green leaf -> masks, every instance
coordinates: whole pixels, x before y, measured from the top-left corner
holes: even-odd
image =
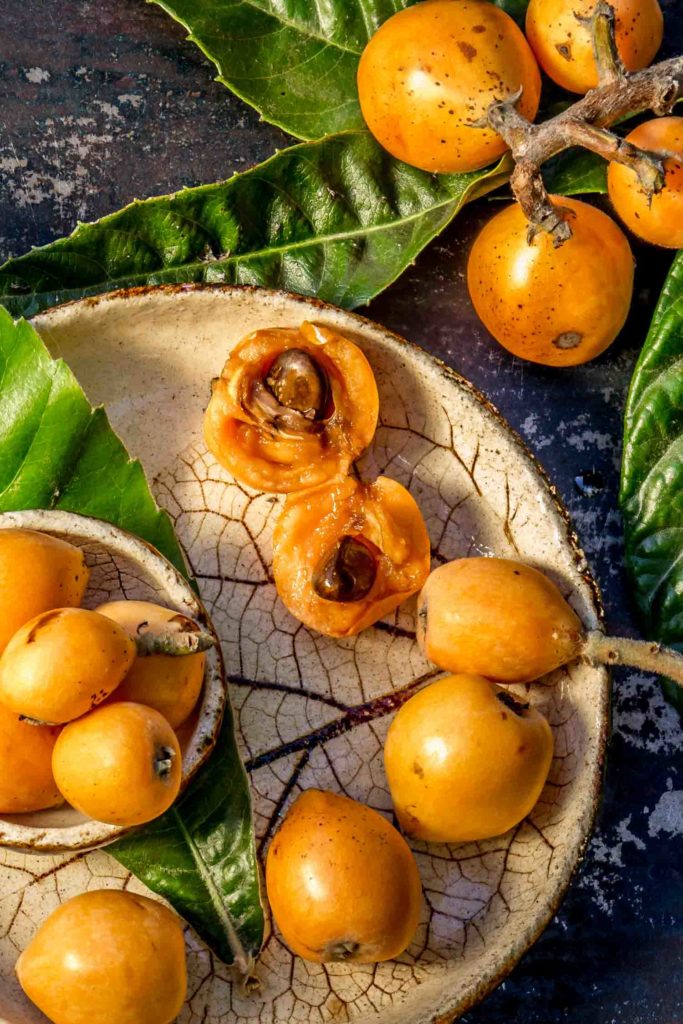
[[[0,308],[0,512],[34,508],[58,508],[105,519],[145,538],[167,556],[182,572],[186,571],[182,554],[168,516],[155,504],[140,463],[131,460],[100,407],[93,410],[69,368],[61,361],[53,361],[32,327],[23,321],[14,325],[10,316]]]
[[[357,96],[356,75],[360,55],[375,30],[394,13],[412,5],[416,0],[327,0],[315,3],[302,0],[200,0],[153,0],[185,28],[189,37],[218,68],[218,80],[259,111],[265,119],[301,139],[318,139],[325,135],[364,127]],[[527,0],[496,0],[496,4],[520,21],[526,9]]]
[[[233,720],[230,711],[224,722],[218,745],[208,765],[188,791],[165,815],[146,826],[143,835],[131,834],[107,849],[110,853],[154,891],[165,897],[195,929],[225,963],[235,963],[243,974],[248,974],[251,960],[259,951],[263,939],[264,919],[260,896],[249,793],[246,776],[235,747]]]
[[[635,369],[626,405],[620,501],[625,525],[626,559],[636,605],[647,636],[683,650],[683,252],[675,258],[658,303],[646,341]],[[683,691],[667,683],[667,695],[683,714]]]
[[[311,295],[350,308],[365,303],[399,276],[430,240],[444,228],[464,204],[507,180],[509,166],[505,158],[494,168],[469,174],[434,176],[392,159],[365,131],[332,136],[317,143],[304,143],[280,152],[262,164],[223,183],[191,189],[133,204],[93,224],[79,225],[72,235],[7,262],[0,270],[0,300],[13,314],[27,316],[64,301],[127,286],[192,282],[262,285]]]
[[[571,149],[550,161],[544,167],[543,172],[546,186],[550,192],[560,195],[575,195],[591,193],[599,193],[603,194],[607,192],[607,162],[595,154],[579,149]]]
[[[505,11],[523,28],[529,0],[493,0],[493,3]]]
[[[59,508],[103,518],[146,539],[185,572],[183,557],[168,516],[156,506],[140,464],[130,459],[102,409],[92,409],[70,369],[61,361],[52,360],[35,330],[23,320],[14,324],[9,314],[0,307],[0,511],[34,508]],[[151,888],[166,897],[226,962],[245,962],[261,948],[263,921],[247,779],[236,746],[231,712],[228,707],[216,752],[186,793],[166,815],[107,849]]]

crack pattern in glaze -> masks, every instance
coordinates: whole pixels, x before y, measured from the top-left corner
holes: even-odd
[[[201,410],[178,413],[177,433],[186,439],[176,460],[159,459],[159,443],[142,439],[134,449],[153,470],[155,493],[171,516],[224,649],[241,753],[250,776],[258,849],[262,856],[281,815],[301,790],[314,786],[342,791],[392,818],[381,748],[394,710],[418,687],[437,675],[415,644],[414,600],[359,636],[338,641],[307,630],[279,602],[271,576],[272,534],[281,499],[237,485],[212,459],[201,440]],[[549,717],[555,735],[555,753],[548,783],[532,816],[504,837],[456,846],[413,844],[423,880],[425,900],[416,938],[400,960],[376,965],[313,965],[293,957],[270,927],[257,968],[261,992],[246,996],[223,964],[188,930],[190,991],[180,1024],[323,1024],[328,1021],[394,1024],[425,1024],[451,1005],[463,1010],[518,958],[552,913],[568,881],[589,828],[599,787],[607,684],[603,671],[577,664],[554,673],[547,683],[516,688]],[[308,315],[352,334],[366,351],[377,377],[382,413],[374,443],[356,467],[363,480],[383,472],[405,484],[421,506],[430,535],[434,565],[472,552],[524,558],[550,574],[587,624],[595,626],[597,613],[585,565],[547,483],[496,414],[467,384],[389,335],[355,317],[321,307]],[[103,852],[48,863],[12,854],[1,854],[0,977],[9,978],[10,962],[56,902],[85,887],[140,885]],[[87,330],[113,355],[144,332],[175,350],[191,322],[197,340],[192,366],[183,365],[184,387],[203,395],[208,374],[202,369],[205,347],[225,354],[225,331],[216,332],[213,321],[230,296],[194,303],[192,292],[149,299],[149,308],[134,328],[115,315],[107,328],[107,301],[89,312],[98,322]],[[260,319],[292,325],[302,320],[301,300],[276,298]],[[143,378],[135,386],[160,408],[181,389]],[[111,417],[125,439],[140,403],[122,396]],[[228,317],[233,343],[250,327],[243,292]],[[70,355],[65,341],[66,330],[53,338],[78,373],[78,348]],[[15,1024],[35,1024],[37,1018],[21,1002],[23,1018],[13,1010]]]

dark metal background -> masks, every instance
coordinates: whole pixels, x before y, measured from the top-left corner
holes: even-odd
[[[135,0],[5,0],[0,6],[0,259],[69,232],[77,220],[92,220],[131,200],[220,179],[261,160],[289,142],[283,133],[260,122],[256,114],[212,80],[212,67],[161,10]],[[621,671],[615,674],[615,718],[603,807],[587,859],[559,915],[507,981],[465,1019],[467,1024],[680,1024],[683,1020],[683,780],[680,724],[652,681]],[[489,338],[470,308],[464,281],[466,251],[491,207],[485,201],[467,209],[407,274],[363,312],[446,360],[485,392],[529,442],[563,495],[604,594],[610,630],[634,632],[622,565],[622,533],[617,501],[621,416],[630,374],[671,254],[639,247],[636,297],[633,315],[620,340],[598,361],[573,370],[551,371],[512,359]],[[683,41],[683,2],[665,0],[665,55],[680,52]]]

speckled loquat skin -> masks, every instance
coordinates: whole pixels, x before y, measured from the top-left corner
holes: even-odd
[[[557,247],[549,233],[540,230],[528,241],[529,225],[518,203],[512,204],[493,216],[475,239],[468,261],[467,282],[472,305],[488,330],[503,347],[520,358],[544,365],[560,367],[582,364],[601,354],[615,340],[628,315],[633,293],[634,262],[627,237],[611,217],[589,204],[566,197],[552,197],[565,213],[573,236]]]
[[[635,171],[621,164],[611,162],[608,167],[608,191],[613,207],[625,225],[639,237],[648,243],[677,249],[683,248],[683,117],[670,116],[652,119],[638,126],[626,136],[626,140],[639,148],[655,153],[676,154],[678,158],[670,156],[664,161],[665,175],[665,185],[660,192],[649,197],[640,184]]]
[[[182,756],[177,737],[165,718],[154,709],[130,702],[106,704],[66,726],[62,731],[55,746],[52,763],[55,780],[61,792],[71,805],[89,817],[106,823],[128,827],[145,823],[161,815],[171,806],[179,792],[182,773]]]
[[[536,116],[540,94],[540,73],[532,52],[521,30],[503,10],[483,0],[428,0],[401,11],[389,18],[372,37],[361,57],[358,73],[359,98],[363,115],[372,134],[394,157],[430,172],[469,172],[493,163],[507,148],[502,138],[489,127],[474,124],[482,119],[491,103],[523,90],[517,107],[530,121]]]
[[[557,84],[573,93],[584,93],[598,85],[598,78],[589,26],[576,17],[589,18],[596,5],[596,0],[531,0],[527,9],[525,29],[527,38],[541,67]],[[647,67],[653,60],[661,44],[663,35],[663,19],[658,0],[609,0],[616,14],[615,28],[617,48],[627,71],[636,71]]]
[[[121,683],[137,655],[135,644],[115,622],[93,611],[77,608],[60,608],[45,612],[26,623],[12,638],[0,657],[0,702],[16,713],[47,724],[61,724],[79,717],[98,705]]]
[[[575,659],[579,655],[584,633],[581,622],[552,581],[537,569],[518,561],[498,558],[473,557],[455,560],[440,566],[431,573],[418,598],[418,640],[426,656],[442,669],[456,673],[474,673],[502,683],[518,683],[532,681]]]
[[[88,583],[89,573],[82,550],[56,537],[29,529],[1,529],[0,534],[0,654],[20,627],[40,613],[60,607],[79,606]]]
[[[185,1002],[187,983],[183,929],[180,919],[163,905],[146,897],[128,892],[100,890],[81,894],[58,907],[41,926],[17,962],[16,973],[24,992],[54,1024],[172,1024]]]
[[[422,900],[421,884],[415,858],[400,833],[376,811],[345,796],[312,788],[302,793],[293,804],[270,845],[266,865],[267,896],[277,925],[291,951],[313,962],[352,961],[356,963],[371,963],[396,958],[408,946],[418,925]]]
[[[445,677],[419,691],[398,712],[389,729],[384,752],[385,767],[396,814],[404,832],[412,838],[431,842],[450,843],[476,841],[503,834],[520,822],[534,807],[543,789],[552,761],[553,739],[547,720],[536,710],[515,701],[508,692],[479,675],[463,674]]]
[[[52,754],[59,732],[57,727],[37,726],[21,721],[18,715],[0,704],[0,814],[26,813],[57,806],[63,803],[63,798],[57,787],[52,771]]]

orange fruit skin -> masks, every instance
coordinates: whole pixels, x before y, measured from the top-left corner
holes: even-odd
[[[573,236],[557,248],[547,232],[538,232],[530,243],[527,239],[528,224],[518,203],[507,207],[492,217],[475,240],[468,260],[467,280],[470,297],[477,314],[491,334],[505,348],[518,357],[543,365],[560,367],[582,364],[601,354],[614,341],[626,320],[633,293],[634,262],[628,240],[616,223],[603,212],[583,202],[565,197],[552,197],[567,213]]]
[[[65,723],[79,717],[104,700],[120,684],[136,657],[135,644],[117,624],[93,611],[79,608],[58,608],[41,614],[28,622],[13,636],[0,657],[0,701],[18,714],[49,724]]]
[[[641,124],[626,136],[627,141],[642,149],[656,153],[670,153],[678,155],[664,160],[665,184],[661,191],[649,197],[642,188],[634,171],[623,165],[611,161],[608,167],[608,190],[613,207],[626,226],[644,241],[660,246],[678,249],[683,247],[683,117],[669,116],[654,119]]]
[[[179,792],[182,772],[182,756],[177,737],[164,717],[154,709],[130,702],[108,703],[63,728],[55,746],[52,763],[54,776],[60,791],[69,803],[88,817],[110,824],[128,826],[143,824],[161,815],[171,806]],[[158,761],[170,761],[170,766],[161,773],[157,770]]]
[[[113,701],[127,701],[146,705],[159,711],[174,729],[181,725],[190,715],[198,701],[204,680],[205,658],[203,652],[179,657],[157,654],[136,658],[124,679],[108,700]],[[119,624],[132,640],[143,632],[163,633],[169,621],[176,617],[177,611],[144,601],[123,600],[105,603],[95,610]]]
[[[506,143],[493,129],[472,125],[484,117],[491,103],[523,89],[517,108],[531,121],[536,116],[540,94],[540,76],[537,63],[521,30],[505,12],[485,0],[428,0],[401,11],[389,18],[371,38],[361,57],[358,73],[359,100],[366,123],[378,142],[395,157],[421,169],[437,172],[469,172],[490,164],[506,150]]]
[[[589,26],[581,23],[575,16],[590,17],[596,5],[596,0],[530,0],[526,16],[526,36],[541,67],[556,83],[571,92],[583,94],[599,84]],[[657,0],[610,0],[616,16],[615,25],[617,48],[627,71],[636,71],[647,67],[653,60],[661,44],[663,36],[663,16]]]
[[[183,930],[179,918],[164,906],[143,896],[117,891],[104,890],[84,893],[61,905],[42,925],[17,962],[16,973],[24,992],[54,1024],[171,1024],[179,1013],[185,1000],[187,984]]]
[[[40,613],[60,607],[80,605],[90,575],[82,551],[70,543],[49,535],[26,529],[1,529],[0,534],[0,654],[20,627]]]
[[[450,672],[479,674],[503,683],[517,683],[535,680],[578,656],[584,635],[581,622],[549,578],[534,568],[517,561],[497,558],[473,557],[447,562],[432,572],[418,599],[418,640],[426,656],[441,668]]]
[[[422,902],[421,884],[414,856],[398,831],[379,813],[347,797],[322,790],[307,790],[294,802],[269,847],[266,864],[267,893],[273,915],[286,944],[295,954],[315,962],[353,961],[357,963],[371,963],[395,958],[408,946],[417,928]]]
[[[63,798],[57,787],[52,771],[52,754],[59,732],[59,728],[33,725],[21,721],[17,714],[0,705],[0,813],[5,814],[25,813],[57,806],[63,803]]]
[[[504,833],[521,821],[532,810],[542,791],[552,762],[553,742],[551,729],[543,715],[532,708],[518,714],[496,696],[507,692],[481,676],[466,674],[445,677],[418,692],[399,710],[389,729],[384,754],[386,772],[398,820],[405,833],[418,840],[453,843],[480,840]]]

